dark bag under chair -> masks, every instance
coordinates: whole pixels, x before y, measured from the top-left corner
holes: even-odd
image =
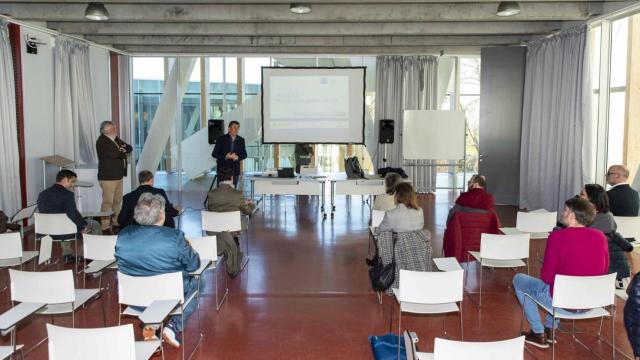
[[[396,241],[394,237],[393,246],[393,256],[391,262],[385,266],[382,259],[377,252],[373,260],[367,259],[367,264],[370,266],[369,271],[369,275],[373,289],[378,292],[382,292],[387,290],[394,283],[396,270],[395,269],[396,265],[395,256],[395,245]]]
[[[345,171],[347,175],[347,178],[352,179],[364,178],[365,176],[364,172],[361,167],[358,158],[354,156],[355,157],[350,157],[345,159]]]

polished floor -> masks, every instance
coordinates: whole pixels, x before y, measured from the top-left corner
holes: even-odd
[[[207,282],[200,301],[203,341],[194,354],[194,359],[371,359],[373,355],[366,336],[385,334],[398,328],[398,309],[394,299],[386,295],[381,306],[370,288],[365,260],[368,250],[368,229],[369,209],[360,197],[337,197],[335,219],[322,220],[318,199],[313,197],[268,196],[261,202],[248,231],[250,260],[241,275],[229,282],[229,297],[220,310],[215,311],[215,296],[212,272],[208,273]],[[479,309],[470,298],[477,299],[477,276],[475,262],[469,268],[469,280],[463,304],[464,338],[469,341],[485,341],[511,338],[518,335],[521,319],[521,309],[509,285],[514,271],[502,269],[484,271],[483,304]],[[451,313],[445,317],[404,315],[402,319],[403,328],[415,331],[420,339],[419,351],[432,351],[434,338],[444,336],[443,321],[449,338],[460,339],[459,316]],[[446,216],[455,194],[444,192],[433,195],[422,195],[419,200],[424,209],[426,227],[431,232],[434,254],[440,254]],[[111,289],[102,297],[77,312],[76,322],[81,327],[102,327],[101,305],[106,306],[108,325],[117,324],[117,299],[114,276],[110,274]],[[181,204],[188,207],[179,224],[188,236],[200,236],[200,214],[203,192],[185,191]],[[602,358],[611,359],[611,347],[596,338],[598,321],[579,321],[577,325],[577,336]],[[570,333],[561,333],[558,339],[556,359],[594,359],[599,358],[572,340]],[[18,329],[17,340],[30,348],[45,335],[45,323],[52,320],[48,317],[34,317]],[[622,323],[623,302],[618,300],[615,327],[618,359],[631,352]],[[186,349],[191,352],[197,333],[197,318],[194,314],[188,323]],[[516,208],[499,206],[498,210],[503,225],[514,225]],[[529,346],[524,359],[551,359],[551,348],[543,351]],[[26,359],[47,359],[47,346],[43,344],[28,355]],[[167,346],[166,359],[180,359],[179,352]],[[70,316],[59,316],[54,319],[56,324],[70,325]],[[2,295],[2,310],[10,307],[9,290]],[[606,339],[611,339],[611,322],[605,322],[603,333]],[[533,240],[531,255],[533,260],[536,245],[542,250],[545,243]],[[532,261],[531,274],[539,274],[539,262]],[[6,281],[6,272],[2,272],[0,281]],[[640,263],[634,254],[635,265]],[[572,324],[564,324],[566,330]]]

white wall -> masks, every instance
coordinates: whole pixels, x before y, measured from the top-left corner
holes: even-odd
[[[24,110],[25,132],[25,151],[27,186],[27,203],[32,204],[36,202],[38,194],[43,188],[43,170],[40,158],[44,156],[53,155],[54,149],[53,125],[54,103],[54,77],[52,36],[42,32],[22,27],[21,32],[21,38]],[[111,119],[110,65],[108,51],[94,47],[90,47],[90,62],[95,113],[97,123]],[[24,38],[27,34],[48,45],[38,45],[38,54],[26,54],[26,44]]]

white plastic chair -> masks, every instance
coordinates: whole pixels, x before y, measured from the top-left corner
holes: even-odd
[[[374,236],[376,229],[382,221],[385,215],[385,211],[379,210],[371,210],[371,223],[369,229],[369,245],[368,254],[371,255],[372,253],[372,247],[375,248],[374,240]]]
[[[519,337],[507,340],[490,342],[469,342],[457,341],[439,338],[435,338],[434,353],[417,352],[415,344],[417,339],[405,331],[404,337],[407,354],[407,360],[456,360],[465,359],[488,360],[522,360],[524,357],[524,336]]]
[[[169,273],[151,276],[130,276],[118,271],[118,300],[119,304],[118,309],[118,325],[121,324],[122,315],[138,317],[143,320],[144,315],[155,302],[156,304],[164,300],[173,300],[177,301],[177,305],[173,307],[166,313],[162,313],[157,320],[151,323],[157,323],[161,324],[160,331],[161,334],[163,330],[163,322],[168,316],[182,315],[185,307],[192,301],[196,301],[198,322],[198,326],[200,334],[198,341],[193,350],[194,352],[202,341],[202,336],[199,309],[199,304],[197,301],[198,291],[194,292],[189,298],[185,299],[184,294],[182,272]],[[186,359],[184,342],[181,347],[182,351],[182,358]],[[144,312],[132,307],[142,307],[147,308]],[[184,317],[181,316],[182,322],[182,329],[186,330],[184,323]],[[122,309],[123,305],[127,306],[123,312]],[[161,350],[164,356],[163,346]]]
[[[534,301],[555,319],[565,319],[572,320],[575,324],[575,320],[589,319],[594,318],[602,318],[597,336],[601,339],[602,324],[605,316],[611,316],[612,334],[611,344],[615,343],[615,287],[616,273],[597,276],[575,276],[555,275],[552,308],[544,306],[525,293],[525,301]],[[573,314],[556,313],[556,308],[581,310]],[[573,338],[585,348],[590,349],[575,336],[575,327],[574,325],[572,333]],[[555,359],[555,340],[552,344],[553,349],[551,358]],[[612,352],[614,360],[616,348],[612,345]],[[555,327],[552,332],[552,339],[555,339]],[[611,313],[604,308],[610,306]],[[524,318],[524,305],[522,318]]]
[[[218,281],[218,276],[215,271],[219,268],[225,269],[220,266],[224,258],[223,256],[217,256],[217,243],[216,236],[204,236],[206,237],[191,238],[187,240],[198,254],[200,258],[201,262],[200,268],[190,274],[198,278],[198,293],[200,293],[200,289],[201,283],[200,278],[205,271],[211,268],[214,271],[216,299],[216,310],[219,310],[228,295],[228,286],[226,272],[223,271],[223,275],[225,279],[225,292],[221,300],[219,300]]]
[[[614,216],[615,221],[617,225],[617,232],[621,234],[625,238],[633,238],[637,241],[640,241],[640,216],[634,217],[630,217]]]
[[[42,315],[48,315],[71,314],[72,322],[72,327],[75,327],[75,311],[86,304],[88,301],[99,293],[99,289],[75,289],[74,284],[74,276],[72,270],[67,270],[47,272],[29,272],[9,269],[11,293],[11,299],[15,307],[16,302],[23,303],[41,303],[47,305],[36,313]],[[102,302],[103,321],[106,327],[106,315],[104,307],[104,302]],[[44,339],[34,346],[35,348],[47,339]]]
[[[98,287],[101,288],[102,275],[104,271],[115,263],[115,247],[117,239],[117,235],[101,235],[83,234],[83,247],[84,267],[82,271],[83,273],[83,287],[86,287],[86,274],[97,274],[99,277],[99,283]],[[93,260],[89,263],[87,263],[88,260]]]
[[[422,272],[400,269],[399,274],[399,288],[392,288],[393,292],[399,304],[398,336],[401,337],[402,333],[402,325],[401,321],[403,312],[422,314],[443,314],[443,330],[446,335],[445,322],[446,313],[455,312],[460,312],[460,327],[461,339],[463,339],[463,313],[462,309],[463,291],[463,270],[443,272]],[[398,343],[398,352],[400,347]]]
[[[74,241],[75,270],[77,274],[78,270],[77,236],[76,235],[78,231],[77,227],[65,213],[57,214],[52,214],[34,213],[35,227],[35,243],[37,249],[37,243],[39,239],[38,235],[49,235],[53,236],[58,235],[69,235],[69,238],[62,240],[53,240],[54,242],[69,241]]]
[[[129,324],[115,327],[75,329],[46,324],[48,337],[49,360],[81,360],[85,359],[102,360],[146,360],[151,358],[160,345],[160,341],[135,341],[133,325]]]
[[[22,246],[22,238],[20,233],[8,233],[0,234],[0,268],[18,266],[22,269],[23,264],[36,258],[40,252],[36,251],[23,251]]]
[[[35,212],[37,208],[37,204],[33,204],[21,209],[14,214],[9,221],[9,223],[16,224],[20,225],[20,233],[23,238],[24,236],[24,227],[22,221],[26,220],[31,218]]]
[[[529,255],[530,233],[507,235],[499,235],[482,233],[481,237],[480,252],[469,251],[467,255],[467,267],[471,256],[476,259],[480,267],[479,298],[478,307],[481,307],[482,299],[483,271],[483,267],[498,268],[511,268],[526,267],[529,275]],[[468,270],[465,277],[465,288],[468,275]],[[521,259],[526,259],[526,262]]]
[[[222,212],[201,211],[202,226],[203,234],[204,236],[208,232],[218,233],[219,232],[238,232],[243,233],[242,224],[242,214],[240,211]],[[242,267],[244,267],[249,258],[249,239],[248,232],[245,232],[245,252]]]
[[[548,235],[554,228],[557,224],[557,212],[549,212],[543,209],[526,212],[521,211],[517,212],[516,223],[516,228],[499,228],[503,233],[509,235],[525,233],[531,233],[531,239],[546,239]],[[538,246],[536,246],[536,259],[541,260]]]

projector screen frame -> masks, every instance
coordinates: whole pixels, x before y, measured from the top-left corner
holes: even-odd
[[[365,98],[366,100],[366,78],[367,66],[350,66],[336,67],[320,66],[316,67],[310,66],[261,66],[261,85],[260,89],[261,91],[260,95],[261,99],[261,140],[262,144],[309,144],[309,142],[266,142],[264,138],[265,134],[264,120],[264,70],[267,69],[340,69],[363,69],[363,91],[362,114],[362,131],[361,142],[313,142],[313,144],[324,144],[347,145],[365,145],[366,105]]]

